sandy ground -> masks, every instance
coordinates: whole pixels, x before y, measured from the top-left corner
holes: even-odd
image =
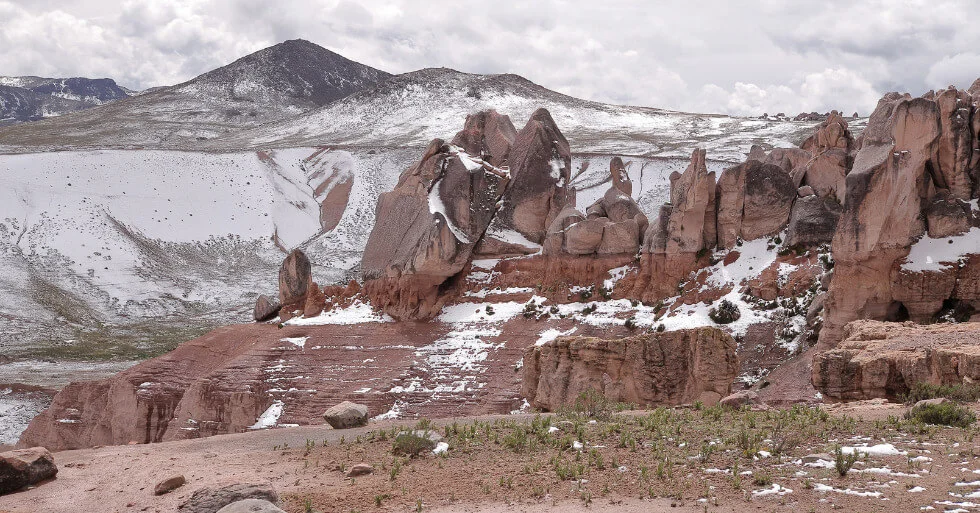
[[[725,413],[710,421],[708,411],[670,410],[670,420],[661,422],[657,436],[646,438],[640,427],[656,416],[649,412],[627,412],[596,424],[578,420],[579,437],[585,440],[585,449],[540,447],[523,450],[508,450],[507,441],[518,428],[532,423],[531,414],[435,420],[433,430],[443,433],[447,426],[473,426],[474,438],[447,436],[451,448],[448,454],[409,460],[391,456],[391,438],[378,439],[379,432],[398,426],[413,426],[415,421],[388,421],[353,430],[333,430],[325,426],[288,428],[149,445],[117,446],[56,453],[59,477],[27,491],[0,497],[0,511],[18,513],[173,511],[198,488],[234,482],[270,481],[282,496],[282,507],[290,513],[317,512],[385,511],[496,512],[581,511],[714,511],[721,512],[794,511],[980,511],[980,479],[980,445],[973,441],[978,429],[936,428],[914,433],[888,427],[889,418],[900,417],[906,408],[893,404],[865,403],[825,408],[831,415],[825,420],[802,419],[800,425],[813,424],[811,434],[782,458],[744,459],[726,435],[734,425],[757,424],[761,434],[779,413]],[[831,441],[845,445],[892,444],[899,454],[871,455],[858,462],[851,473],[842,479],[832,469],[807,467],[798,458],[824,450]],[[189,482],[181,488],[160,498],[151,494],[155,483],[173,474],[183,474]],[[586,472],[576,479],[556,478],[551,465],[556,459],[572,465],[581,460]],[[375,474],[349,479],[342,470],[363,461],[376,467]],[[724,449],[704,461],[697,460],[700,446],[715,438]],[[664,454],[670,459],[670,477],[651,477]],[[624,433],[636,433],[637,446],[623,442]],[[766,475],[772,482],[753,483],[753,475]],[[605,458],[597,467],[591,459],[597,454]]]

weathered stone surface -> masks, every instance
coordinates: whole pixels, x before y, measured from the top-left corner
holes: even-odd
[[[846,175],[849,170],[848,165],[848,157],[844,150],[838,149],[831,149],[819,154],[812,159],[802,168],[800,185],[810,186],[817,195],[834,197],[843,204],[846,187]]]
[[[830,243],[833,238],[842,209],[842,207],[834,197],[820,197],[813,195],[799,198],[795,201],[787,228],[787,235],[784,243],[786,247],[792,247],[799,246],[808,248]]]
[[[478,156],[483,160],[497,167],[508,165],[511,148],[517,136],[517,131],[509,117],[498,113],[492,109],[467,116],[463,130],[454,137],[452,144],[459,146],[465,150],[468,154]]]
[[[867,320],[850,322],[844,329],[843,340],[836,348],[814,354],[812,377],[814,386],[828,397],[847,400],[881,398],[895,399],[908,392],[915,383],[925,383],[935,385],[951,385],[980,380],[980,323],[917,325],[910,323],[899,324]]]
[[[364,290],[374,304],[397,319],[427,319],[438,313],[447,297],[441,287],[448,279],[462,270],[471,258],[475,244],[486,231],[497,210],[497,205],[508,183],[508,172],[481,160],[478,156],[459,151],[437,139],[431,142],[419,163],[403,172],[394,190],[380,195],[376,211],[376,221],[363,254],[361,268],[365,281]],[[483,129],[492,128],[494,133],[479,135],[479,119],[470,118],[469,131],[461,137],[460,142],[500,154],[506,146],[506,123],[501,119],[489,124],[484,121],[495,117],[489,114],[484,117]]]
[[[732,381],[737,373],[736,343],[727,333],[713,328],[694,329],[650,334],[614,340],[607,340],[585,337],[560,337],[543,345],[527,348],[524,357],[522,394],[533,407],[553,411],[561,406],[572,404],[579,395],[591,389],[603,394],[609,400],[645,405],[674,405],[701,401],[707,404],[715,404],[730,393]]]
[[[182,486],[187,482],[183,475],[175,475],[164,479],[157,483],[154,487],[154,495],[162,495],[170,492]]]
[[[749,166],[745,175],[744,201],[740,233],[743,240],[751,240],[762,237],[774,235],[783,229],[788,221],[797,192],[797,188],[790,177],[778,167],[764,164],[759,166]]]
[[[924,207],[924,213],[926,217],[927,233],[930,238],[943,238],[963,234],[971,229],[971,207],[970,203],[954,197],[946,191],[941,191],[929,202]]]
[[[285,511],[279,508],[271,502],[261,499],[245,499],[227,505],[221,508],[217,513],[285,513]]]
[[[42,447],[28,448],[0,453],[0,495],[11,493],[56,476],[58,470],[53,457],[48,450]]]
[[[267,295],[260,295],[257,299],[253,311],[253,319],[258,322],[265,322],[275,317],[279,312],[281,305],[277,301],[271,300]]]
[[[302,310],[305,306],[306,297],[312,282],[312,269],[310,261],[303,251],[295,248],[284,260],[281,266],[279,274],[279,300],[282,307],[281,312],[290,314],[297,309]]]
[[[248,499],[259,499],[274,503],[278,503],[278,494],[270,483],[236,483],[225,486],[203,488],[194,492],[188,500],[179,506],[178,511],[182,513],[216,513],[227,505]]]
[[[350,468],[346,474],[346,477],[357,477],[366,475],[370,474],[374,472],[374,467],[368,464],[363,463],[354,465]]]
[[[364,405],[354,403],[345,401],[328,409],[323,415],[324,419],[329,425],[335,429],[344,429],[362,426],[366,425],[368,420],[368,407]]]
[[[967,127],[973,108],[964,102],[965,93],[950,90],[921,99],[891,92],[883,97],[868,122],[852,170],[846,178],[847,189],[844,207],[833,242],[835,268],[819,343],[820,349],[829,349],[841,339],[843,328],[850,321],[862,318],[887,319],[902,311],[906,317],[927,318],[936,312],[923,312],[955,297],[938,298],[943,291],[934,287],[947,281],[936,281],[929,275],[900,277],[897,283],[893,278],[897,262],[908,255],[910,246],[927,231],[930,216],[936,234],[960,231],[964,226],[956,204],[942,198],[957,198],[973,187],[964,162],[971,155],[976,136]],[[904,305],[897,295],[912,299],[917,305]]]
[[[602,197],[587,209],[587,218],[571,206],[566,206],[550,224],[543,252],[548,255],[564,253],[573,255],[612,254],[635,254],[639,249],[642,235],[646,229],[648,221],[633,198],[622,189],[631,190],[631,184],[621,160],[615,158],[610,165],[610,177],[613,184]]]
[[[517,134],[510,155],[510,167],[513,179],[504,197],[504,203],[498,215],[503,227],[515,230],[529,240],[539,244],[543,242],[550,223],[566,205],[575,205],[574,190],[569,186],[571,167],[571,154],[568,142],[547,110],[542,108],[535,111],[526,125]]]
[[[750,405],[756,402],[758,398],[758,393],[751,390],[745,390],[726,396],[720,400],[720,405],[735,408],[740,408],[747,405]]]
[[[800,148],[813,154],[818,154],[830,149],[837,149],[842,150],[846,154],[850,149],[853,143],[853,138],[848,128],[848,124],[837,111],[832,111],[826,120],[819,125],[816,133],[801,144]]]

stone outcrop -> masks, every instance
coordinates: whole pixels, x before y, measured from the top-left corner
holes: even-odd
[[[271,299],[265,295],[260,295],[257,299],[253,311],[253,319],[258,322],[265,322],[277,316],[282,306],[278,302]]]
[[[832,241],[842,209],[835,197],[811,195],[799,198],[795,201],[787,227],[787,233],[784,243],[787,248],[799,247],[804,248],[813,248]]]
[[[488,155],[489,161],[438,139],[431,142],[419,162],[402,173],[394,190],[380,195],[376,211],[376,220],[362,258],[362,271],[365,281],[365,291],[373,303],[397,319],[426,319],[438,313],[447,297],[441,293],[452,277],[463,269],[472,255],[474,247],[486,231],[510,182],[510,172],[492,164],[496,159],[505,160],[510,152],[509,141],[514,129],[507,117],[491,111],[468,117],[466,126],[456,140],[472,150]],[[533,197],[525,177],[523,198]],[[524,154],[531,142],[522,141]]]
[[[54,459],[48,450],[42,447],[28,448],[0,453],[0,495],[10,493],[55,477],[58,472]]]
[[[845,400],[881,398],[896,399],[905,394],[917,383],[936,385],[951,385],[977,382],[980,378],[980,323],[918,325],[911,323],[894,323],[866,320],[850,322],[843,331],[843,340],[836,348],[815,354],[813,358],[812,379],[814,386],[828,397]]]
[[[509,157],[513,179],[503,199],[503,205],[499,213],[500,229],[512,229],[533,243],[543,244],[549,226],[566,205],[575,205],[574,189],[570,186],[571,174],[571,153],[569,144],[546,109],[539,109],[534,112],[524,128],[517,133]]]
[[[282,263],[279,274],[279,290],[280,314],[284,321],[295,314],[301,314],[304,309],[308,293],[313,283],[312,278],[312,267],[308,258],[302,250],[294,249],[287,256]]]
[[[522,394],[533,407],[551,411],[574,402],[581,394],[591,389],[600,393],[609,400],[644,405],[676,405],[701,401],[706,404],[715,404],[730,393],[732,382],[738,371],[735,341],[727,334],[716,328],[693,329],[649,334],[613,340],[584,337],[560,337],[542,345],[528,348],[524,356]]]
[[[832,246],[836,266],[826,305],[825,321],[820,337],[820,348],[829,349],[841,340],[844,326],[855,319],[901,320],[905,319],[922,320],[931,318],[946,300],[978,301],[976,284],[958,276],[971,274],[968,270],[949,268],[939,271],[910,272],[900,267],[914,242],[928,233],[948,235],[965,229],[964,218],[972,218],[967,201],[974,189],[976,135],[970,127],[975,115],[970,93],[950,89],[921,99],[892,92],[882,98],[869,120],[854,160],[853,170],[846,177],[847,190],[844,206]]]
[[[638,251],[648,224],[648,220],[631,196],[632,184],[621,159],[617,157],[610,161],[610,177],[612,184],[603,196],[586,210],[585,216],[571,205],[566,205],[550,224],[543,249],[545,255],[563,254],[582,255],[634,254]]]

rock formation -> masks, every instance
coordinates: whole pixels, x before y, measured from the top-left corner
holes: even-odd
[[[42,447],[33,447],[33,448],[17,450],[0,453],[0,495],[14,492],[56,476],[58,470],[53,457],[48,450]]]
[[[548,227],[566,205],[575,205],[574,189],[569,184],[571,177],[571,152],[568,142],[546,109],[539,109],[534,112],[524,128],[517,133],[509,157],[513,180],[504,196],[498,220],[500,228],[507,230],[512,229],[533,243],[543,244]]]
[[[850,322],[843,330],[843,340],[836,348],[816,354],[813,359],[812,381],[815,387],[828,397],[847,400],[879,398],[897,399],[910,391],[915,384],[950,385],[977,382],[980,378],[980,347],[976,344],[980,336],[980,323],[917,325],[910,322],[901,324],[866,320]]]
[[[603,196],[586,210],[585,216],[572,205],[566,205],[550,224],[543,249],[544,254],[549,255],[568,254],[577,255],[635,254],[638,250],[649,221],[631,196],[632,184],[621,159],[617,157],[610,161],[610,176],[612,184]]]
[[[649,334],[615,340],[581,337],[561,337],[542,345],[528,348],[524,356],[522,394],[533,407],[551,411],[573,403],[582,393],[591,389],[602,394],[607,400],[642,405],[666,405],[687,404],[699,401],[711,405],[730,394],[732,382],[738,371],[735,342],[731,336],[716,328],[695,329]]]
[[[970,277],[976,273],[969,267],[948,266],[939,270],[911,271],[900,268],[913,243],[929,232],[939,236],[958,233],[967,228],[965,218],[971,218],[969,200],[974,189],[976,135],[971,129],[974,110],[969,92],[950,89],[938,94],[920,98],[890,93],[880,100],[862,136],[861,146],[855,157],[853,169],[847,177],[846,199],[832,247],[836,265],[826,304],[825,322],[820,337],[820,348],[829,349],[841,339],[844,325],[855,319],[904,320],[929,320],[936,314],[945,300],[968,301],[980,307],[980,290]]]
[[[285,320],[296,314],[301,314],[304,309],[308,293],[312,285],[312,269],[310,261],[303,251],[295,248],[284,260],[281,266],[279,274],[279,286],[280,316]]]
[[[491,111],[468,117],[466,127],[455,140],[489,157],[489,161],[439,139],[431,141],[419,163],[403,172],[395,189],[380,196],[376,212],[376,223],[367,242],[362,261],[365,290],[372,302],[397,319],[426,319],[438,313],[446,298],[440,291],[468,262],[476,244],[483,235],[497,211],[498,204],[510,180],[509,171],[491,164],[497,159],[504,160],[509,152],[509,139],[513,131],[509,118]]]
[[[645,235],[641,255],[641,271],[632,288],[632,294],[644,300],[658,300],[676,293],[677,285],[692,271],[700,267],[698,262],[709,250],[714,248],[717,240],[717,222],[715,173],[708,173],[705,163],[705,150],[697,149],[692,153],[691,162],[683,174],[675,172],[670,176],[671,187],[670,202],[662,207],[656,221],[650,224]]]

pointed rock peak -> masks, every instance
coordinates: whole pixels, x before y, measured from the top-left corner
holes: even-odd
[[[685,174],[693,170],[696,175],[703,175],[707,174],[706,159],[706,149],[702,148],[697,148],[692,151],[691,160]]]
[[[452,143],[472,155],[479,156],[492,165],[497,166],[504,165],[507,161],[512,146],[517,136],[517,131],[509,117],[491,109],[468,115],[463,130],[456,134]]]
[[[529,121],[536,121],[546,125],[558,128],[553,118],[550,113],[547,109],[542,107],[535,110],[530,117]]]
[[[980,96],[980,78],[979,78],[973,82],[971,86],[967,90],[971,96],[976,97]]]
[[[614,187],[628,196],[632,194],[632,183],[625,165],[620,157],[614,157],[610,162],[610,174],[613,186]]]

